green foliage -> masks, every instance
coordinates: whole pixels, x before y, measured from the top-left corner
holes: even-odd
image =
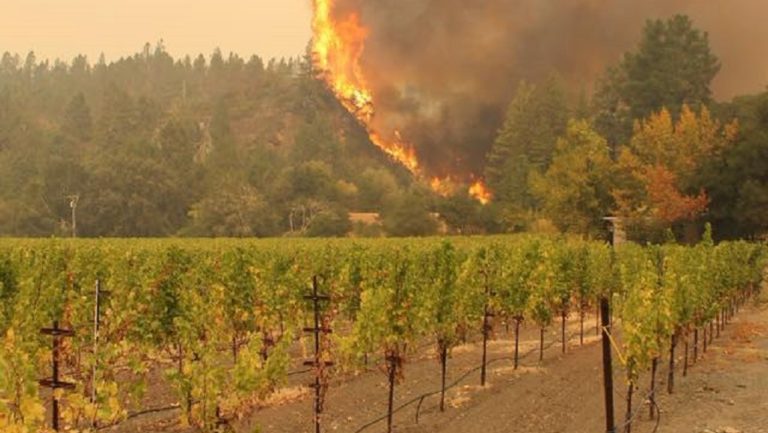
[[[535,202],[528,192],[528,176],[530,171],[545,171],[552,161],[556,139],[565,132],[569,111],[564,90],[559,78],[553,76],[540,86],[521,83],[508,109],[504,123],[488,155],[485,175],[496,201],[519,212],[533,206]]]
[[[495,231],[493,216],[494,207],[483,205],[474,198],[466,194],[459,193],[452,196],[441,198],[437,204],[436,209],[442,219],[453,233],[464,235],[473,235],[486,233]]]
[[[380,169],[366,168],[362,173],[357,183],[359,190],[359,202],[361,211],[372,211],[377,209],[379,204],[385,202],[388,196],[398,191],[399,187],[396,179],[388,170]]]
[[[331,119],[327,116],[316,115],[315,117],[301,127],[297,132],[295,145],[292,150],[293,154],[293,158],[299,160],[303,159],[323,161],[328,164],[337,164],[343,161],[340,151],[342,147],[331,123]]]
[[[207,237],[264,237],[279,234],[277,221],[266,200],[255,188],[246,184],[239,185],[231,183],[218,190],[216,195],[210,194],[194,205],[190,211],[191,225],[182,232],[187,235]]]
[[[649,20],[644,29],[641,41],[635,51],[626,53],[622,61],[617,67],[609,69],[598,86],[595,97],[597,127],[608,139],[611,144],[620,144],[628,138],[634,119],[642,119],[664,107],[677,113],[684,103],[696,108],[711,102],[711,84],[720,69],[720,62],[710,49],[708,35],[695,28],[690,18],[683,15],[677,15],[666,20]]]
[[[529,313],[528,308],[531,296],[537,289],[534,285],[532,278],[536,263],[540,260],[541,246],[540,242],[530,242],[525,244],[510,246],[503,260],[505,264],[502,268],[499,290],[500,309],[509,317],[522,321]]]
[[[565,136],[557,142],[553,163],[543,175],[533,175],[531,181],[532,191],[540,203],[544,214],[562,231],[587,235],[603,236],[604,226],[603,218],[609,216],[614,206],[612,194],[613,166],[606,141],[592,129],[587,121],[571,121]]]
[[[407,191],[390,197],[384,210],[381,215],[384,228],[388,235],[398,237],[403,237],[426,236],[435,234],[437,230],[437,220],[430,212],[425,199],[424,195],[416,191]]]
[[[615,255],[605,244],[568,238],[509,237],[437,239],[252,241],[246,240],[6,240],[0,243],[0,294],[5,304],[0,316],[0,414],[2,431],[39,431],[45,415],[37,381],[50,366],[42,362],[51,342],[38,333],[54,319],[76,331],[63,352],[74,371],[89,372],[96,365],[98,401],[90,403],[85,383],[90,383],[90,374],[63,378],[79,385],[66,396],[63,413],[66,426],[74,428],[97,419],[102,424],[125,421],[128,407],[140,407],[154,371],[163,370],[182,410],[183,421],[205,431],[213,431],[217,410],[227,416],[240,416],[285,383],[297,346],[295,341],[314,314],[304,297],[314,276],[318,276],[321,292],[332,298],[321,319],[334,329],[330,350],[341,371],[359,368],[367,355],[394,354],[405,359],[423,338],[432,338],[439,351],[449,350],[481,326],[486,305],[498,316],[530,321],[544,329],[557,315],[594,305],[600,296],[610,296],[623,335],[621,353],[634,381],[672,336],[703,325],[762,281],[766,257],[764,245],[741,242],[717,244],[708,239],[695,247],[623,245]],[[99,350],[92,353],[93,284],[97,277],[110,294],[103,302]]]
[[[0,67],[0,235],[47,236],[71,233],[72,217],[67,196],[78,195],[77,223],[79,236],[245,236],[306,235],[314,215],[344,214],[349,211],[381,211],[388,197],[412,181],[405,174],[396,180],[394,164],[376,150],[363,128],[351,119],[311,69],[311,58],[264,61],[256,56],[248,60],[216,50],[210,58],[173,59],[161,44],[115,62],[90,65],[82,55],[69,64],[41,62],[32,54],[25,59],[9,54],[4,55]],[[297,223],[295,214],[304,212],[304,217]],[[340,235],[341,224],[333,232]]]
[[[445,241],[442,245],[435,247],[434,252],[426,256],[423,265],[427,270],[424,275],[424,281],[431,293],[429,297],[431,316],[431,325],[434,330],[438,353],[444,349],[449,349],[458,343],[458,334],[461,326],[466,324],[462,323],[462,300],[459,283],[459,270],[461,266],[461,258],[453,245]]]
[[[347,213],[342,210],[331,210],[322,212],[312,219],[306,234],[310,237],[342,237],[347,235],[350,231],[352,227]]]
[[[93,123],[90,109],[84,95],[81,91],[75,95],[67,106],[62,126],[64,133],[73,137],[81,141],[87,141],[91,138]]]
[[[768,91],[758,95],[738,98],[731,103],[720,108],[721,116],[729,118],[734,117],[739,121],[739,134],[735,143],[724,151],[720,157],[708,160],[700,172],[699,179],[704,185],[712,200],[709,210],[708,218],[713,224],[717,235],[724,238],[753,237],[765,234],[768,230],[768,224],[764,216],[768,209],[768,149],[765,145],[768,140]]]

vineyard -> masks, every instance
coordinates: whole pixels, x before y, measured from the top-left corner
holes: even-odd
[[[378,427],[392,429],[393,396],[408,379],[408,359],[422,350],[435,352],[435,376],[441,376],[440,410],[445,409],[446,377],[453,349],[478,334],[483,344],[481,379],[485,383],[486,347],[498,326],[507,325],[515,335],[510,355],[514,368],[518,368],[520,327],[524,323],[542,331],[538,356],[544,355],[544,331],[557,326],[565,350],[567,320],[576,321],[579,336],[583,341],[586,316],[594,316],[602,300],[609,302],[617,336],[611,340],[617,363],[625,370],[629,407],[642,375],[658,376],[660,359],[669,359],[665,393],[674,391],[675,351],[688,351],[688,340],[707,341],[760,286],[767,253],[762,245],[744,242],[714,244],[708,234],[700,244],[690,247],[674,245],[653,246],[623,245],[615,250],[607,244],[562,237],[512,236],[476,238],[383,240],[0,240],[0,431],[18,433],[60,430],[93,431],[118,425],[150,408],[144,406],[154,376],[158,371],[171,387],[182,424],[203,432],[232,431],[231,422],[250,413],[286,384],[297,359],[313,376],[312,393],[316,414],[334,402],[325,397],[332,378],[379,367],[389,382],[389,414]],[[315,431],[320,431],[323,415],[319,415]],[[653,403],[654,384],[647,396]]]

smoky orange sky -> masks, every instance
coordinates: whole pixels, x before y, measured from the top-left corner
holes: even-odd
[[[153,44],[162,39],[170,53],[175,56],[209,54],[218,46],[226,53],[232,51],[244,56],[256,54],[266,58],[296,56],[303,53],[311,37],[311,9],[310,0],[17,0],[4,0],[0,12],[0,53],[7,51],[22,54],[34,49],[38,58],[60,58],[69,60],[78,54],[86,54],[94,62],[103,51],[108,61],[139,52],[146,42]]]
[[[354,22],[349,18],[358,16],[368,35],[360,60],[365,82],[372,94],[376,111],[371,124],[375,131],[401,137],[412,145],[422,168],[429,176],[473,178],[480,174],[487,153],[520,80],[536,83],[555,71],[565,80],[572,92],[582,90],[588,92],[607,66],[619,64],[623,54],[637,46],[646,20],[688,14],[696,27],[708,33],[712,49],[722,62],[722,70],[713,85],[714,96],[721,100],[740,94],[761,91],[768,85],[768,28],[763,23],[768,14],[768,0],[383,0],[333,0],[332,15],[337,22]]]
[[[0,13],[0,52],[8,51],[23,54],[33,49],[39,58],[55,58],[70,59],[78,54],[87,54],[94,62],[102,52],[109,61],[138,52],[146,42],[153,44],[162,39],[170,52],[175,56],[209,54],[218,46],[225,52],[234,51],[244,56],[258,54],[265,58],[301,55],[311,37],[311,0],[5,0]],[[768,0],[678,0],[668,1],[646,0],[547,0],[540,3],[547,5],[562,5],[567,11],[569,5],[580,4],[600,8],[611,5],[606,13],[619,26],[629,27],[632,31],[623,31],[611,41],[612,34],[605,34],[608,44],[616,47],[618,52],[631,47],[639,33],[642,21],[652,16],[637,16],[651,9],[656,16],[682,11],[691,14],[699,27],[709,31],[714,50],[723,62],[722,71],[715,84],[716,95],[723,98],[764,88],[768,81],[768,26],[763,25],[768,12]],[[424,1],[397,0],[380,2],[380,9],[389,8],[394,10]],[[554,38],[564,30],[561,23],[553,22],[550,30]],[[522,7],[518,14],[525,19],[534,19],[530,7]],[[639,8],[635,5],[646,3],[668,4],[657,8]],[[602,62],[597,61],[586,67],[602,70]],[[473,14],[470,8],[465,11],[469,17]],[[499,4],[510,2],[499,0]]]

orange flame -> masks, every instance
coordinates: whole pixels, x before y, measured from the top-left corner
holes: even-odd
[[[438,194],[444,197],[453,194],[455,191],[455,185],[451,178],[443,178],[435,177],[430,180],[430,188]]]
[[[408,169],[415,177],[424,178],[414,147],[400,136],[399,131],[392,131],[392,139],[387,139],[372,127],[372,122],[375,115],[375,98],[363,72],[361,61],[369,31],[363,24],[358,13],[352,11],[343,16],[337,16],[334,12],[335,0],[313,0],[314,4],[313,33],[313,62],[317,70],[321,71],[324,80],[340,102],[366,129],[372,142],[385,153]],[[455,191],[457,183],[451,177],[431,179],[430,185],[436,193],[446,196]],[[470,189],[469,194],[486,205],[492,197],[479,180]]]
[[[430,187],[437,193],[445,197],[456,193],[463,183],[450,176],[448,177],[435,177],[430,180]],[[490,203],[493,197],[492,193],[488,189],[482,180],[477,180],[469,187],[468,192],[469,196],[480,202],[481,204],[486,205]]]
[[[469,190],[469,194],[485,206],[492,200],[492,196],[491,192],[487,189],[486,185],[481,181],[477,181],[473,184],[472,184]]]
[[[313,42],[314,65],[323,72],[325,80],[344,107],[358,119],[367,128],[372,142],[389,156],[403,165],[414,174],[419,174],[419,165],[414,148],[403,140],[397,131],[394,132],[395,140],[386,140],[372,128],[371,123],[375,114],[373,93],[367,84],[360,62],[369,32],[362,24],[358,13],[352,12],[339,19],[333,16],[334,0],[314,0],[315,15],[313,22],[314,37]]]

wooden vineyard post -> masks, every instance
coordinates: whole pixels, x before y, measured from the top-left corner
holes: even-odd
[[[387,433],[391,433],[393,425],[394,399],[394,393],[399,367],[402,363],[402,359],[397,349],[393,350],[387,350],[385,358],[387,362],[387,369],[389,384],[388,404],[387,423]]]
[[[720,323],[720,330],[723,331],[725,330],[726,324],[725,310],[723,306],[720,311],[719,313]],[[720,335],[718,331],[718,338],[719,336]]]
[[[481,386],[486,386],[487,368],[487,344],[493,327],[491,321],[494,315],[491,310],[490,301],[490,297],[493,295],[487,283],[486,284],[486,303],[484,308],[483,327],[482,331],[483,335],[483,350],[482,355],[481,378]]]
[[[110,292],[102,289],[102,284],[100,279],[97,279],[95,286],[94,312],[93,323],[93,349],[94,363],[92,371],[91,386],[91,402],[94,403],[97,398],[96,384],[97,382],[97,358],[99,338],[99,333],[101,326],[101,321],[102,301],[109,296]]]
[[[564,309],[561,313],[561,334],[562,350],[562,354],[565,354],[567,350],[566,331],[566,320],[567,314]]]
[[[684,339],[685,337],[684,346],[684,358],[683,377],[687,377],[688,368],[689,360],[689,340],[688,331],[687,329],[684,333]]]
[[[91,403],[95,403],[97,397],[96,386],[97,362],[96,362],[98,350],[98,336],[100,316],[100,303],[101,285],[100,280],[96,280],[95,289],[94,316],[93,319],[93,353],[94,361],[92,369],[91,386],[91,395],[90,399]]]
[[[60,380],[59,370],[60,354],[61,339],[65,337],[70,337],[74,336],[74,331],[59,328],[59,322],[54,320],[51,328],[44,328],[40,330],[41,334],[51,336],[52,338],[52,375],[50,379],[43,379],[39,381],[39,385],[52,389],[52,427],[54,431],[60,431],[59,420],[59,403],[56,394],[56,389],[64,389],[71,390],[75,388],[74,384],[66,382]]]
[[[669,394],[672,394],[674,390],[674,382],[675,360],[675,349],[677,345],[677,338],[679,333],[676,329],[671,338],[670,346],[669,367],[667,389]]]
[[[693,355],[693,364],[694,366],[697,362],[698,358],[699,340],[699,329],[698,327],[694,327],[694,334]]]
[[[600,336],[601,330],[600,332],[601,319],[600,310],[601,312],[601,307],[599,303],[598,304],[596,308],[596,316],[595,321],[596,319],[595,333],[595,337]]]
[[[628,376],[628,387],[626,397],[626,405],[625,424],[624,433],[631,433],[632,421],[632,408],[633,402],[634,384],[632,378]]]
[[[323,359],[321,347],[321,336],[329,334],[333,331],[321,323],[320,312],[320,302],[329,302],[331,297],[319,294],[318,279],[315,275],[312,281],[312,293],[303,297],[307,300],[312,302],[314,313],[314,327],[310,327],[304,328],[304,332],[310,333],[314,335],[314,341],[315,351],[313,359],[304,362],[304,366],[310,366],[314,368],[315,376],[315,382],[309,386],[315,389],[314,414],[315,433],[321,433],[321,416],[324,406],[324,391],[327,386],[327,369],[333,366],[332,362]]]
[[[515,319],[515,338],[514,361],[514,369],[517,370],[519,366],[519,337],[520,327],[522,319],[522,316],[517,316]]]
[[[97,400],[97,378],[99,330],[101,325],[101,306],[102,298],[110,293],[110,292],[102,290],[101,280],[97,278],[95,286],[94,319],[93,317],[93,363],[91,381],[91,390],[90,403],[95,404]],[[97,427],[97,418],[95,415],[92,423],[92,427]]]
[[[269,357],[269,349],[275,345],[275,341],[274,339],[268,330],[264,329],[262,332],[262,343],[261,354],[263,361],[267,361]]]
[[[607,297],[602,297],[600,302],[602,333],[602,349],[604,393],[605,401],[606,423],[606,433],[616,433],[615,429],[614,408],[613,380],[612,359],[610,336],[610,306]]]
[[[721,325],[721,316],[719,310],[716,314],[716,337],[718,338],[720,337]]]
[[[658,368],[659,360],[659,356],[653,358],[652,362],[651,381],[651,387],[649,395],[650,406],[650,419],[655,420],[656,399],[656,376]]]
[[[440,407],[440,411],[443,412],[445,411],[445,402],[446,380],[447,364],[448,352],[447,345],[441,342],[440,347],[441,378],[441,388]]]

